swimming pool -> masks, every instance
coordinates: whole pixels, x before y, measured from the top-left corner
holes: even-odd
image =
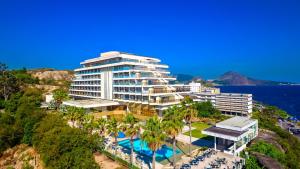
[[[140,153],[149,157],[152,157],[152,152],[150,148],[148,147],[147,143],[139,139],[135,139],[133,143],[133,147],[135,152]],[[156,160],[159,161],[169,158],[173,156],[173,152],[172,148],[169,147],[165,145],[163,145],[161,149],[159,149],[156,153]],[[130,141],[129,139],[118,142],[120,143],[119,144],[119,145],[125,148],[131,149]],[[182,152],[178,149],[176,149],[176,154],[180,154]]]

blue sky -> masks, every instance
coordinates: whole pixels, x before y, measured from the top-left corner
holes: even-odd
[[[8,64],[10,68],[16,68],[25,67],[29,68],[48,67],[60,69],[73,69],[79,66],[79,62],[89,58],[96,57],[101,52],[116,50],[143,55],[157,57],[170,66],[171,73],[181,73],[199,75],[205,78],[214,78],[223,73],[230,70],[237,71],[252,77],[263,79],[300,82],[300,1],[254,0],[238,0],[234,1],[216,0],[192,0],[141,1],[110,0],[104,1],[57,1],[53,0],[45,1],[41,0],[31,1],[0,0],[0,61]]]

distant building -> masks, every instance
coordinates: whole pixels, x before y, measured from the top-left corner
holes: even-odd
[[[202,87],[201,83],[198,83],[193,82],[189,83],[190,88],[190,92],[194,93],[201,92],[202,91]]]
[[[235,155],[239,155],[240,152],[246,148],[246,145],[258,135],[258,122],[257,120],[246,117],[245,117],[236,116],[231,118],[224,121],[218,123],[214,126],[206,129],[202,131],[202,133],[210,136],[214,137],[214,149],[217,150],[222,151],[228,154]]]
[[[251,114],[252,112],[253,105],[252,104],[252,94],[248,94],[230,93],[219,93],[221,94],[216,95],[216,108],[226,114],[232,115],[247,116]]]
[[[221,93],[219,88],[206,87],[202,87],[201,92],[191,92],[191,95],[194,101],[203,102],[210,101],[213,105],[214,106],[223,113],[225,114],[232,115],[245,116],[249,116],[252,112],[252,107],[253,109],[252,102],[252,94],[229,93]]]

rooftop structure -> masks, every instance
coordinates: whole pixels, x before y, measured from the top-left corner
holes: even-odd
[[[245,117],[236,116],[231,118],[224,121],[218,123],[214,126],[206,129],[202,131],[202,133],[214,137],[214,146],[215,150],[223,151],[223,152],[234,155],[238,155],[242,150],[246,148],[246,144],[256,137],[258,134],[258,122],[259,121]]]
[[[237,131],[244,131],[248,128],[253,125],[258,121],[250,118],[236,116],[229,119],[223,121],[216,124],[216,127],[222,128],[229,129]]]

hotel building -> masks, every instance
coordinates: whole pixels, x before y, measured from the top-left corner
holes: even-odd
[[[232,115],[245,116],[249,116],[252,112],[253,105],[252,104],[252,94],[231,93],[221,93],[219,88],[209,87],[199,87],[201,88],[200,92],[195,92],[191,91],[191,94],[190,94],[194,101],[203,102],[210,101],[212,104],[214,106],[223,113],[225,114]],[[195,84],[190,83],[191,87]]]
[[[180,94],[189,93],[190,91],[190,87],[183,84],[174,84],[176,78],[169,76],[168,65],[161,64],[159,59],[150,57],[139,56],[137,55],[113,51],[111,52],[102,53],[99,57],[86,60],[80,63],[82,68],[75,69],[75,78],[71,85],[69,95],[76,100],[85,99],[95,99],[108,100],[127,105],[131,111],[140,111],[140,114],[144,108],[154,111],[164,109],[171,105],[178,104],[184,97]]]
[[[202,87],[200,83],[191,83],[187,85],[175,83],[176,78],[171,76],[168,70],[168,65],[162,64],[159,59],[151,57],[140,56],[132,54],[114,51],[103,53],[98,57],[81,62],[81,67],[75,70],[75,76],[69,90],[69,95],[74,99],[63,103],[66,105],[73,106],[78,106],[86,108],[103,108],[111,106],[110,108],[117,107],[121,105],[131,112],[150,116],[156,113],[160,114],[163,110],[172,105],[178,104],[186,96],[191,96],[196,101],[209,101],[222,112],[229,114],[245,116],[252,112],[252,95],[224,93],[220,93],[219,88],[214,88]]]
[[[232,115],[245,116],[249,116],[252,112],[253,105],[252,104],[252,94],[248,94],[232,93],[221,93],[217,95],[216,96],[216,102],[215,104],[216,108],[226,114]]]

